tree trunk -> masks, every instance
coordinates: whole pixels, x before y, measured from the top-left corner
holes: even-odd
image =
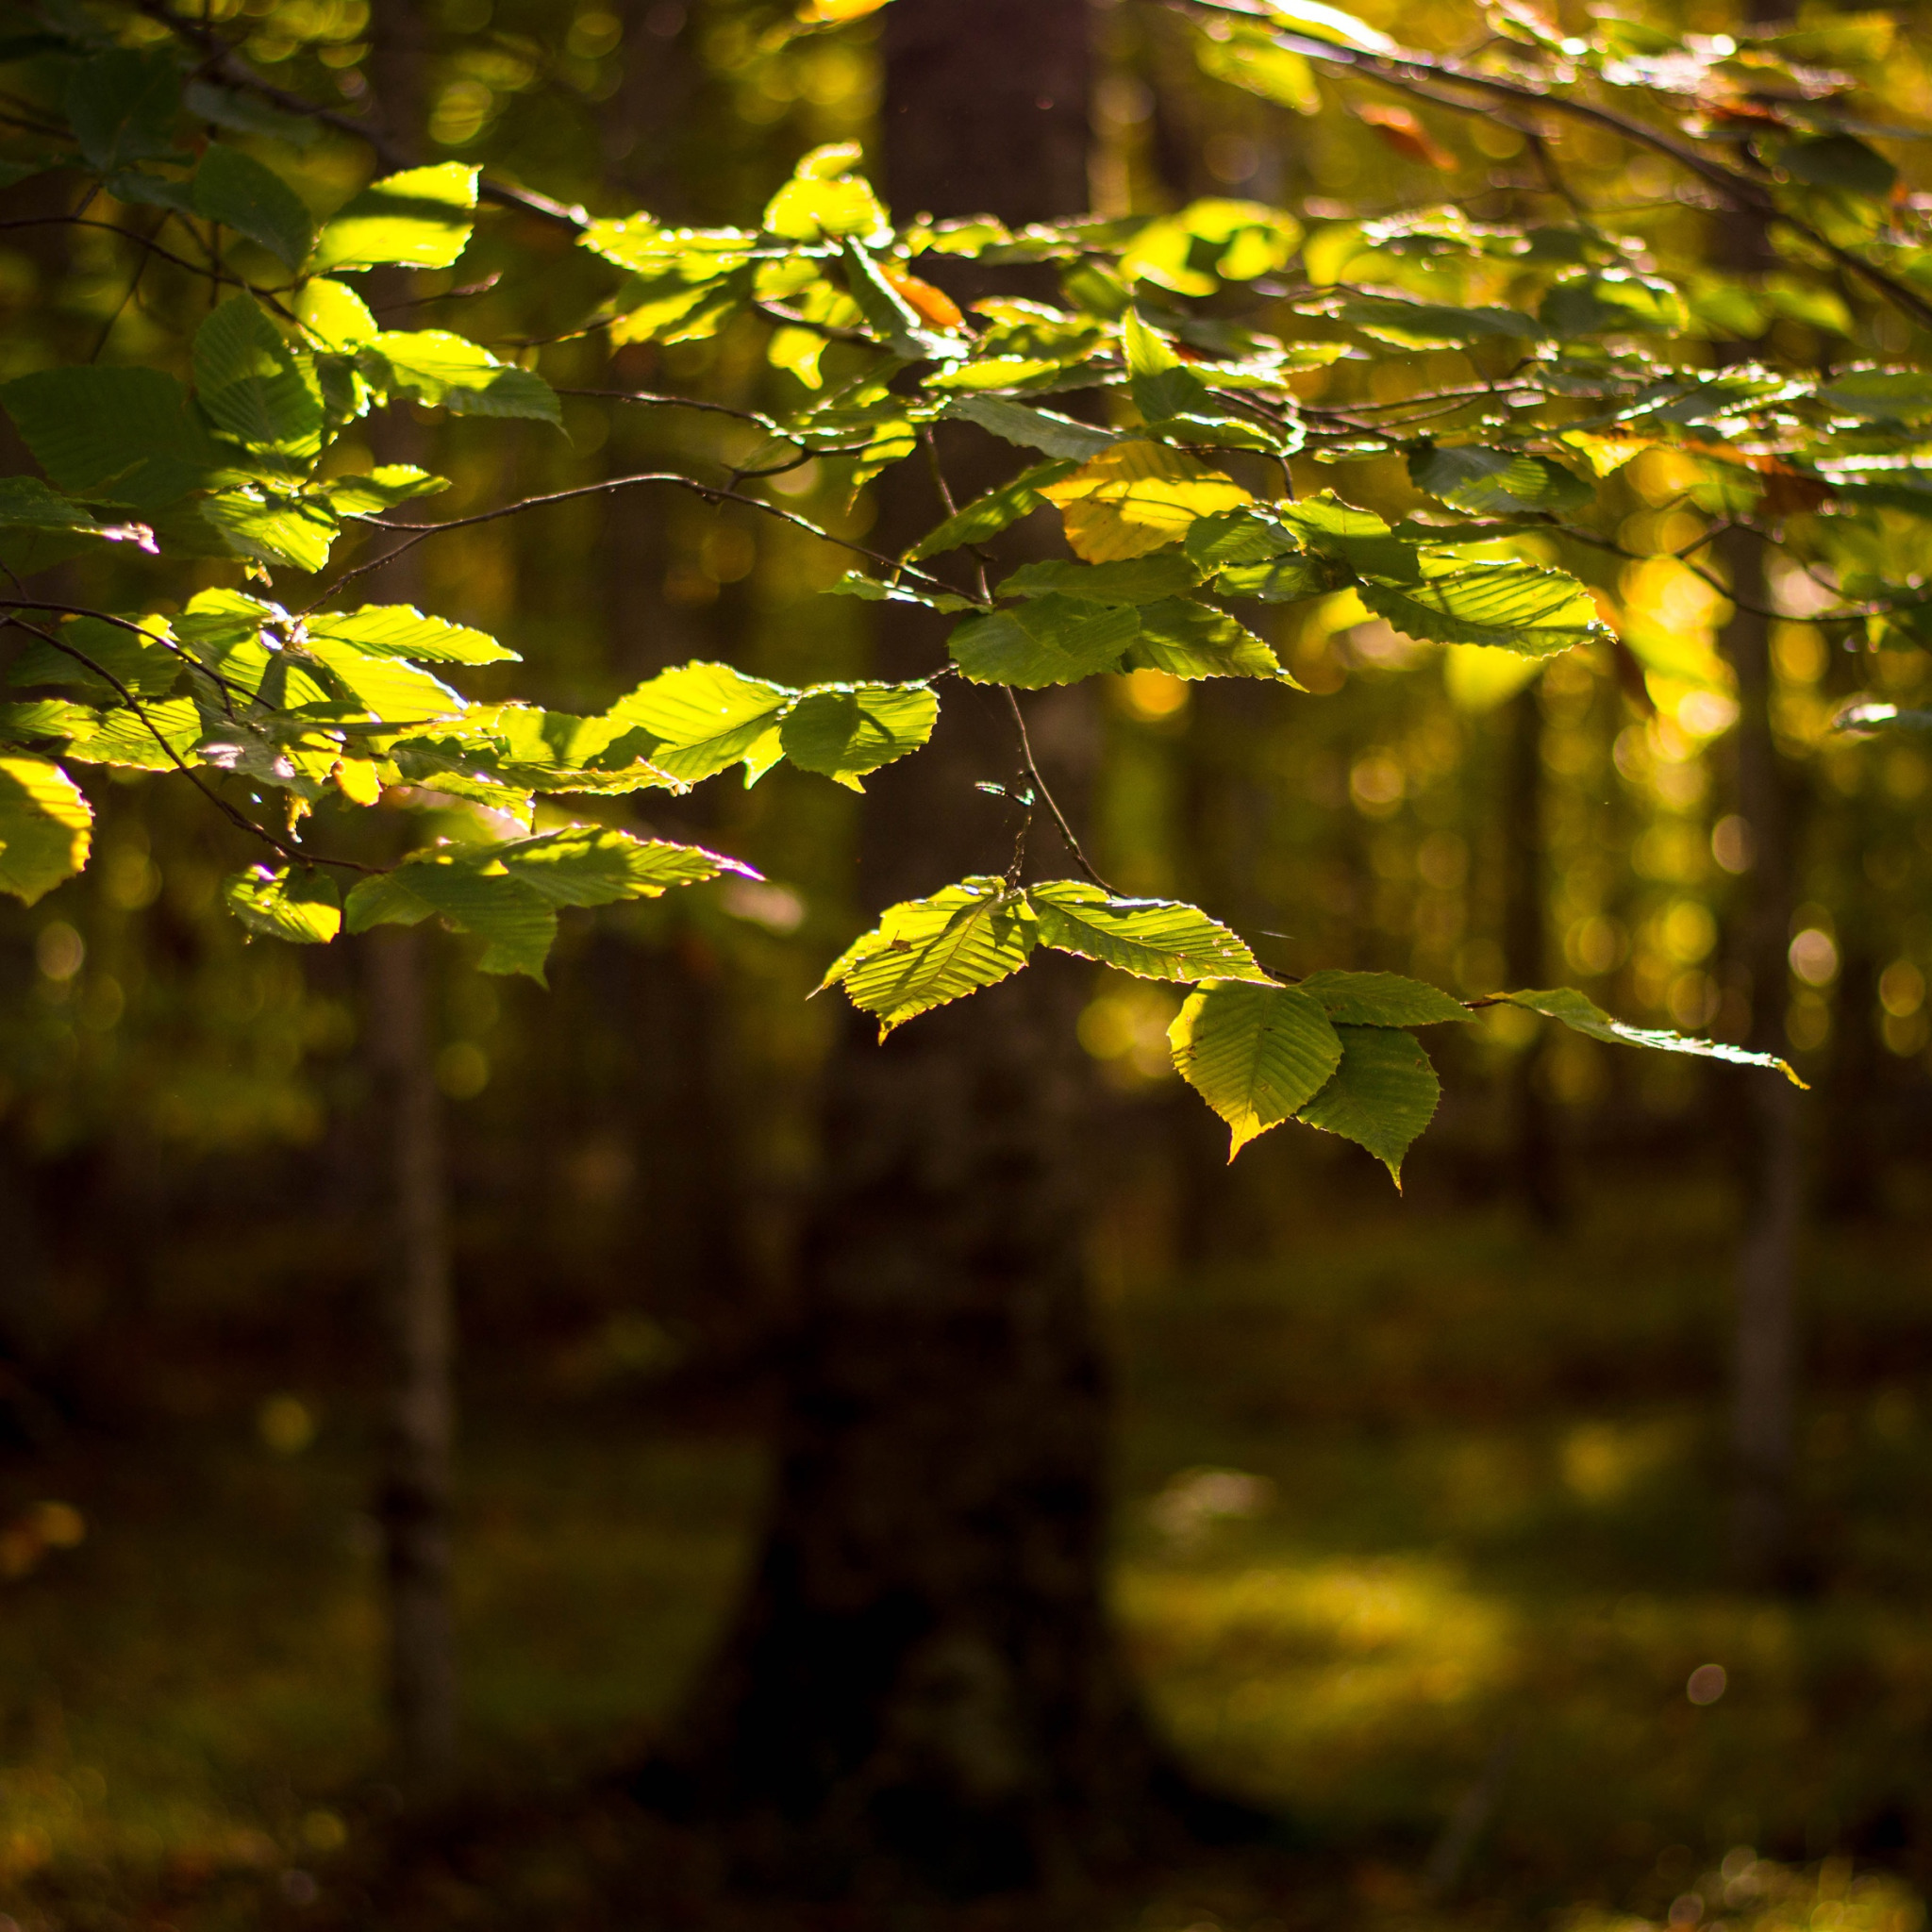
[[[448,1782],[456,1751],[455,1672],[450,1595],[450,1506],[454,1407],[451,1381],[453,1323],[441,1105],[434,1078],[424,978],[425,940],[417,928],[380,928],[361,940],[373,1063],[390,1200],[377,1280],[386,1363],[376,1512],[382,1528],[389,1599],[388,1694],[400,1769],[411,1796],[428,1796]]]
[[[1503,841],[1505,858],[1503,937],[1507,974],[1511,987],[1540,987],[1549,983],[1545,939],[1545,811],[1541,754],[1543,723],[1539,691],[1534,682],[1509,699],[1505,720],[1507,736]],[[1560,1225],[1565,1212],[1556,1120],[1540,1077],[1544,1040],[1541,1033],[1510,1066],[1509,1122],[1512,1185],[1535,1223],[1545,1229]]]
[[[749,1822],[739,1837],[774,1882],[837,1889],[898,1871],[957,1894],[1056,1880],[1132,1850],[1150,1819],[1164,1763],[1129,1687],[1105,1606],[1107,1379],[1083,1286],[1083,1127],[1091,1089],[1074,1028],[1086,977],[1069,962],[1045,962],[879,1041],[873,1022],[850,1016],[827,1071],[822,1186],[801,1255],[800,1324],[785,1354],[785,1407],[772,1517],[746,1600],[664,1771],[686,1799]],[[1084,205],[1088,75],[1087,0],[900,0],[886,16],[885,187],[899,216],[991,211],[1012,222],[1063,215]],[[1019,810],[972,786],[1014,778],[1018,747],[1004,696],[951,683],[933,746],[870,781],[860,837],[862,892],[874,908],[1007,864]],[[1083,693],[1068,691],[1027,699],[1034,748],[1055,787],[1077,797],[1094,730]],[[943,652],[944,628],[921,611],[880,623],[881,675],[923,674]],[[887,498],[881,541],[915,534],[911,481]],[[1035,872],[1072,872],[1041,816],[1031,831]],[[959,467],[958,495],[990,482]]]
[[[1744,1087],[1744,1230],[1736,1274],[1737,1320],[1732,1441],[1736,1466],[1731,1556],[1740,1579],[1761,1588],[1787,1578],[1792,1559],[1790,1513],[1796,1348],[1795,1264],[1806,1181],[1796,1091],[1781,1078],[1749,1071],[1731,1076]],[[1771,723],[1772,675],[1768,620],[1740,607],[1725,628],[1722,643],[1737,675],[1740,716],[1734,736],[1737,808],[1749,828],[1753,862],[1743,883],[1735,946],[1751,986],[1751,1047],[1765,1051],[1784,1051],[1784,1016],[1794,872],[1792,816]],[[1737,593],[1761,608],[1766,597],[1761,544],[1739,530],[1720,540]]]
[[[449,1783],[456,1761],[456,1682],[450,1582],[454,1334],[445,1164],[426,977],[432,941],[426,928],[379,928],[361,939],[369,1052],[376,1108],[386,1240],[375,1274],[385,1365],[375,1512],[382,1530],[389,1617],[386,1687],[399,1775],[411,1799],[431,1798]],[[385,0],[371,51],[376,116],[385,132],[408,152],[418,145],[426,89],[425,26],[413,0]],[[371,420],[371,440],[377,462],[428,465],[430,438],[409,405],[398,401]],[[375,600],[424,603],[424,551],[419,545],[374,575],[367,593]],[[407,271],[384,269],[369,276],[368,295],[377,314],[406,326],[413,278]]]

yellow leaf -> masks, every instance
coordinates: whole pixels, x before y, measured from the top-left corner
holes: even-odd
[[[1249,493],[1224,474],[1177,450],[1148,441],[1129,440],[1115,444],[1060,481],[1043,487],[1040,492],[1061,508],[1068,542],[1077,556],[1094,564],[1143,556],[1183,540],[1194,521],[1252,500]]]
[[[371,808],[379,802],[382,788],[377,764],[371,760],[356,758],[341,758],[334,765],[330,775],[343,797],[358,805]]]
[[[835,25],[860,18],[888,4],[888,0],[807,0],[807,4],[800,7],[797,17],[808,25]]]

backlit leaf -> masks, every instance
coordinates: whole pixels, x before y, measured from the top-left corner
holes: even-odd
[[[1599,1040],[1781,1071],[1793,1084],[1803,1088],[1807,1085],[1784,1059],[1772,1054],[1755,1052],[1731,1043],[1687,1037],[1669,1030],[1632,1027],[1609,1016],[1576,990],[1566,988],[1543,991],[1520,991],[1499,996],[1514,1006],[1556,1019],[1567,1026]]]
[[[1113,606],[1142,606],[1173,598],[1194,588],[1202,574],[1188,556],[1176,551],[1165,551],[1141,558],[1091,566],[1055,559],[1025,564],[996,586],[999,596],[1041,596],[1054,592],[1079,601]]]
[[[1024,605],[973,619],[956,628],[948,641],[949,653],[966,676],[974,682],[1008,684],[1029,689],[1075,682],[1114,667],[1140,629],[1138,616],[1132,608],[1111,608],[1051,593]]]
[[[1124,668],[1158,670],[1190,681],[1213,676],[1264,677],[1295,683],[1281,668],[1271,647],[1228,614],[1211,606],[1181,598],[1169,598],[1141,609],[1139,635],[1122,660]]]
[[[249,295],[238,293],[212,310],[195,332],[192,349],[197,401],[218,429],[249,447],[307,458],[319,452],[324,427],[324,404],[309,358],[292,350],[269,317]]]
[[[475,665],[501,661],[519,661],[518,655],[478,630],[423,614],[409,605],[367,606],[346,612],[310,612],[301,621],[308,637],[339,641],[373,657],[391,657],[425,662]]]
[[[278,871],[258,865],[229,878],[224,889],[224,898],[233,915],[251,932],[296,943],[329,943],[341,930],[342,918],[340,891],[333,878],[314,868],[286,868]]]
[[[1299,1112],[1330,1079],[1341,1058],[1341,1042],[1321,1005],[1300,990],[1227,981],[1203,986],[1191,995],[1168,1029],[1175,1068],[1231,1128],[1230,1161],[1249,1141]]]
[[[828,970],[820,989],[841,983],[855,1006],[880,1018],[882,1039],[896,1026],[921,1013],[1004,979],[1024,967],[1037,940],[1037,919],[1025,897],[995,877],[972,877],[924,900],[906,902],[888,908],[875,928],[854,942]]]
[[[726,872],[755,880],[760,874],[740,861],[696,847],[665,841],[641,839],[616,828],[575,826],[489,848],[510,875],[525,882],[556,906],[595,907],[634,899],[658,897],[673,887],[705,882]]]
[[[1341,1024],[1334,1028],[1341,1045],[1341,1061],[1326,1084],[1296,1115],[1301,1122],[1357,1141],[1385,1165],[1400,1190],[1400,1169],[1406,1152],[1433,1118],[1440,1097],[1440,1082],[1424,1051],[1410,1033],[1394,1027]]]
[[[552,901],[525,879],[512,875],[494,854],[447,847],[407,859],[386,877],[363,881],[351,891],[344,908],[345,925],[353,933],[385,923],[415,924],[414,904],[428,908],[455,930],[473,934],[487,941],[478,967],[492,974],[522,973],[544,984],[543,964],[558,931],[558,916]]]
[[[676,778],[695,783],[744,759],[749,783],[780,757],[778,718],[794,694],[790,688],[749,676],[724,663],[686,664],[659,675],[613,705],[607,716],[616,724],[640,730],[648,741],[651,762]]]
[[[1230,478],[1186,454],[1156,442],[1131,439],[1115,444],[1067,477],[1045,486],[1040,492],[1061,508],[1069,545],[1083,559],[1096,563],[1139,557],[1181,541],[1196,520],[1249,501],[1249,493]]]
[[[1038,943],[1095,960],[1146,979],[1189,982],[1209,979],[1267,981],[1267,976],[1239,936],[1191,905],[1157,899],[1114,898],[1099,887],[1078,880],[1058,880],[1027,888],[1027,898],[1039,919]]]
[[[400,172],[371,183],[328,222],[319,240],[312,267],[321,274],[391,264],[425,270],[453,266],[469,241],[476,201],[477,168],[455,162],[444,162]]]
[[[1403,1027],[1447,1022],[1472,1022],[1474,1014],[1452,996],[1428,984],[1391,973],[1321,970],[1300,981],[1300,989],[1319,1003],[1337,1024],[1386,1027]]]
[[[86,799],[61,767],[42,759],[13,756],[0,758],[0,889],[29,906],[86,866],[90,851],[92,812]]]
[[[1472,515],[1505,515],[1526,511],[1547,511],[1563,515],[1591,504],[1595,496],[1591,486],[1561,464],[1527,453],[1464,445],[1447,448],[1438,447],[1416,453],[1408,460],[1409,475],[1416,487]]]
[[[453,414],[537,419],[561,427],[560,405],[553,389],[536,373],[504,363],[466,338],[441,329],[415,331],[383,331],[359,352],[358,362],[371,380],[388,390],[431,406],[445,406]]]
[[[1608,638],[1587,589],[1566,574],[1522,563],[1465,563],[1418,583],[1395,583],[1366,577],[1359,587],[1362,601],[1397,629],[1412,637],[1441,642],[1490,645],[1541,657]]]
[[[939,713],[939,697],[924,684],[858,683],[812,687],[800,695],[783,718],[779,739],[786,757],[801,768],[827,775],[854,790],[862,790],[862,776],[918,749],[928,741]]]
[[[42,637],[29,636],[9,669],[8,682],[21,687],[52,686],[79,690],[100,700],[120,700],[124,690],[138,697],[158,697],[172,690],[183,668],[181,659],[160,641],[168,631],[164,619],[150,617],[136,620],[145,634],[94,618],[78,618],[47,626],[48,636],[70,647],[65,651]]]

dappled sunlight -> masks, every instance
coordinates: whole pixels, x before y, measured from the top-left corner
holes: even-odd
[[[1199,1761],[1214,1764],[1244,1790],[1300,1810],[1331,1799],[1339,1778],[1373,1771],[1389,1754],[1391,1725],[1402,1733],[1404,1749],[1454,1742],[1467,1732],[1472,1708],[1507,1690],[1516,1673],[1515,1617],[1507,1606],[1470,1591],[1448,1561],[1421,1556],[1357,1562],[1317,1559],[1127,1564],[1116,1588],[1135,1655],[1149,1675],[1160,1714],[1178,1743]]]

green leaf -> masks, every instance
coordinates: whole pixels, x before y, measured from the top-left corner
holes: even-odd
[[[183,104],[192,118],[239,132],[275,140],[301,151],[312,144],[321,130],[317,120],[309,116],[287,112],[233,89],[204,80],[190,79],[183,90]]]
[[[23,578],[86,552],[96,542],[131,542],[152,555],[158,549],[155,534],[147,525],[137,523],[102,524],[84,507],[56,493],[36,476],[0,477],[0,568]]]
[[[469,241],[476,201],[477,169],[452,161],[404,171],[371,183],[332,218],[320,236],[312,267],[319,274],[391,264],[426,270],[453,266]]]
[[[1140,629],[1137,613],[1130,608],[1110,608],[1051,593],[1018,608],[996,611],[965,623],[953,631],[948,641],[949,654],[968,679],[975,682],[1009,684],[1028,689],[1076,682],[1114,667]]]
[[[1249,1141],[1299,1112],[1329,1080],[1341,1059],[1341,1041],[1321,1006],[1305,992],[1289,988],[1215,981],[1191,994],[1168,1031],[1175,1068],[1231,1128],[1230,1161]]]
[[[339,526],[325,500],[272,497],[257,491],[229,491],[208,497],[199,507],[201,518],[218,531],[232,552],[272,566],[285,566],[308,573],[319,572],[325,564]]]
[[[1872,421],[1911,423],[1932,416],[1932,372],[1906,369],[1863,369],[1844,373],[1819,391],[1819,399],[1842,414]]]
[[[1689,314],[1681,295],[1669,284],[1624,270],[1610,270],[1563,278],[1552,286],[1541,302],[1538,316],[1549,332],[1561,338],[1602,333],[1679,334],[1688,326]]]
[[[69,755],[76,760],[140,771],[166,772],[203,761],[196,750],[204,729],[201,712],[192,697],[143,702],[139,710],[119,705],[97,713],[91,728],[75,736],[69,744]]]
[[[948,614],[980,608],[973,599],[943,591],[933,591],[902,576],[887,582],[852,570],[825,589],[825,594],[850,595],[865,601],[912,604]]]
[[[1562,464],[1525,453],[1464,445],[1451,448],[1436,447],[1416,452],[1408,458],[1408,473],[1416,487],[1459,509],[1474,515],[1506,515],[1527,511],[1549,511],[1562,516],[1594,501],[1594,488]]]
[[[0,705],[0,740],[10,745],[28,745],[50,740],[64,741],[89,734],[96,726],[97,715],[91,708],[63,699],[44,699]]]
[[[701,848],[664,841],[641,839],[620,829],[575,826],[489,848],[489,854],[510,874],[557,906],[595,907],[629,900],[658,897],[673,887],[705,882],[726,872],[756,880],[761,875],[740,861]]]
[[[280,176],[237,147],[216,142],[207,149],[194,176],[192,192],[195,210],[205,218],[220,222],[263,248],[291,270],[299,269],[314,242],[314,226],[305,203]]]
[[[473,934],[487,941],[478,967],[491,974],[522,973],[544,984],[543,965],[558,932],[558,916],[552,902],[525,878],[512,875],[491,847],[475,851],[450,846],[407,859],[384,879],[365,880],[351,891],[344,910],[347,929],[357,933],[381,923],[415,924],[412,900],[439,915],[453,929]]]
[[[1143,324],[1137,311],[1129,310],[1123,319],[1124,344],[1130,376],[1130,391],[1136,408],[1149,425],[1178,415],[1209,415],[1216,408],[1206,384],[1189,369],[1167,341]]]
[[[780,188],[765,209],[760,225],[766,233],[805,242],[851,237],[880,246],[891,239],[891,221],[870,186],[860,177],[843,174],[831,177],[795,176]]]
[[[1407,635],[1434,641],[1498,646],[1533,656],[1553,655],[1611,635],[1597,617],[1595,604],[1583,585],[1564,573],[1516,562],[1462,564],[1416,583],[1395,583],[1365,577],[1358,591],[1365,605]]]
[[[1040,492],[1061,508],[1069,546],[1085,560],[1097,563],[1137,557],[1180,542],[1199,518],[1225,511],[1250,500],[1248,492],[1224,474],[1179,451],[1141,438],[1119,441],[1063,480],[1046,485]]]
[[[382,331],[358,353],[358,366],[374,384],[428,405],[446,407],[455,414],[542,420],[561,428],[560,406],[553,389],[536,373],[504,363],[466,338],[442,330]]]
[[[1023,566],[996,586],[998,595],[1033,597],[1055,593],[1083,602],[1120,607],[1158,603],[1192,590],[1203,575],[1187,555],[1176,551],[1164,551],[1141,558],[1097,565],[1046,559]]]
[[[71,71],[66,96],[67,116],[85,158],[96,172],[106,174],[138,159],[172,153],[181,91],[180,72],[171,52],[159,48],[142,52],[118,48],[83,60]]]
[[[1070,464],[1088,460],[1119,440],[1115,432],[1078,422],[1059,414],[995,396],[975,394],[958,397],[948,405],[947,414],[972,422],[1011,444],[1035,449]]]
[[[269,317],[249,295],[238,293],[212,310],[194,333],[193,364],[198,402],[217,429],[246,446],[307,459],[320,452],[325,424],[323,400],[309,356],[292,350]]]
[[[341,896],[333,878],[312,868],[273,870],[265,866],[255,866],[229,878],[223,892],[230,911],[250,932],[296,943],[329,943],[341,931],[342,920]]]
[[[1498,996],[1509,1004],[1557,1020],[1574,1030],[1599,1040],[1781,1071],[1796,1087],[1807,1086],[1783,1058],[1771,1054],[1755,1052],[1730,1043],[1686,1037],[1668,1030],[1631,1027],[1612,1018],[1576,991],[1568,988],[1543,991],[1519,991]]]
[[[301,621],[307,637],[338,641],[372,657],[404,658],[426,662],[474,665],[504,661],[521,661],[518,655],[483,632],[422,613],[409,605],[365,606],[349,612],[310,612]]]
[[[909,561],[921,561],[961,546],[981,542],[1045,504],[1040,489],[1072,475],[1077,466],[1073,460],[1057,460],[1036,466],[965,506],[932,531],[908,553]]]
[[[49,635],[67,644],[137,697],[159,697],[172,690],[183,668],[181,659],[159,640],[167,634],[166,622],[155,616],[137,620],[147,636],[95,618],[70,619],[49,629]],[[8,682],[19,687],[52,686],[79,690],[100,700],[120,699],[121,691],[78,658],[41,637],[29,636],[9,669]]]
[[[459,715],[465,708],[463,699],[430,674],[391,655],[371,655],[326,633],[309,632],[302,646],[290,645],[284,656],[297,662],[305,658],[322,667],[351,705],[373,718],[392,724],[414,724]]]
[[[186,216],[196,213],[191,181],[184,177],[163,175],[138,168],[118,169],[108,175],[105,184],[108,193],[125,204],[161,208]]]
[[[1302,1122],[1357,1141],[1386,1165],[1399,1191],[1401,1163],[1407,1150],[1432,1120],[1440,1098],[1440,1082],[1424,1051],[1411,1034],[1390,1026],[1341,1024],[1334,1027],[1341,1046],[1341,1063],[1327,1083],[1295,1116]]]
[[[203,486],[225,457],[192,411],[187,391],[174,377],[155,368],[74,365],[33,372],[5,384],[0,395],[29,450],[58,488],[93,499],[154,509]]]
[[[898,1025],[919,1014],[1008,977],[1025,965],[1037,938],[1037,919],[1024,894],[1008,889],[1000,878],[971,877],[929,898],[897,904],[883,914],[878,926],[854,942],[827,971],[820,990],[841,982],[854,1005],[881,1018],[881,1040]]]
[[[84,869],[90,853],[92,812],[84,795],[58,765],[33,758],[0,758],[0,890],[31,906],[49,891]]]
[[[866,327],[896,355],[907,360],[916,360],[929,353],[932,345],[940,340],[924,329],[922,318],[889,281],[858,241],[848,236],[842,245],[847,288],[858,307]]]
[[[1139,636],[1122,659],[1124,668],[1160,670],[1182,679],[1194,680],[1214,676],[1248,676],[1295,682],[1280,666],[1272,649],[1227,613],[1210,606],[1181,598],[1170,598],[1141,609]]]
[[[305,283],[296,299],[295,311],[300,323],[325,349],[350,354],[373,341],[382,330],[361,296],[346,283],[314,275]]]
[[[1296,602],[1338,589],[1342,581],[1333,567],[1320,557],[1307,554],[1286,554],[1267,563],[1227,566],[1219,573],[1215,588],[1229,597],[1277,603]]]
[[[785,756],[801,768],[827,775],[852,790],[862,791],[862,776],[918,749],[928,741],[940,711],[938,696],[924,684],[858,683],[819,686],[804,691],[782,719],[780,740]]]
[[[1409,301],[1392,296],[1347,296],[1332,306],[1340,319],[1375,339],[1400,347],[1420,349],[1466,346],[1484,341],[1534,341],[1546,332],[1534,318],[1516,310],[1494,307],[1470,308]]]
[[[1306,976],[1299,989],[1316,1000],[1337,1024],[1379,1027],[1403,1027],[1448,1022],[1471,1023],[1474,1015],[1452,996],[1428,984],[1390,973],[1323,970]]]
[[[1298,52],[1277,46],[1257,35],[1238,33],[1225,42],[1199,39],[1196,43],[1199,63],[1206,74],[1306,116],[1320,112],[1321,96],[1310,62]]]
[[[1027,888],[1027,899],[1038,917],[1038,942],[1147,979],[1188,982],[1208,979],[1268,982],[1268,977],[1240,937],[1191,905],[1157,899],[1115,898],[1099,887],[1077,880],[1058,880]]]
[[[440,493],[451,487],[448,479],[405,464],[382,465],[367,473],[332,477],[321,483],[319,492],[337,517],[367,516],[430,494]]]
[[[348,892],[343,905],[343,928],[351,934],[359,934],[384,924],[414,925],[432,916],[432,908],[399,881],[399,871],[364,877]]]
[[[662,673],[613,705],[607,716],[612,723],[637,730],[648,747],[645,755],[662,771],[690,784],[707,778],[743,759],[749,784],[781,756],[778,719],[796,693],[791,688],[749,676],[724,663],[695,662]]]

